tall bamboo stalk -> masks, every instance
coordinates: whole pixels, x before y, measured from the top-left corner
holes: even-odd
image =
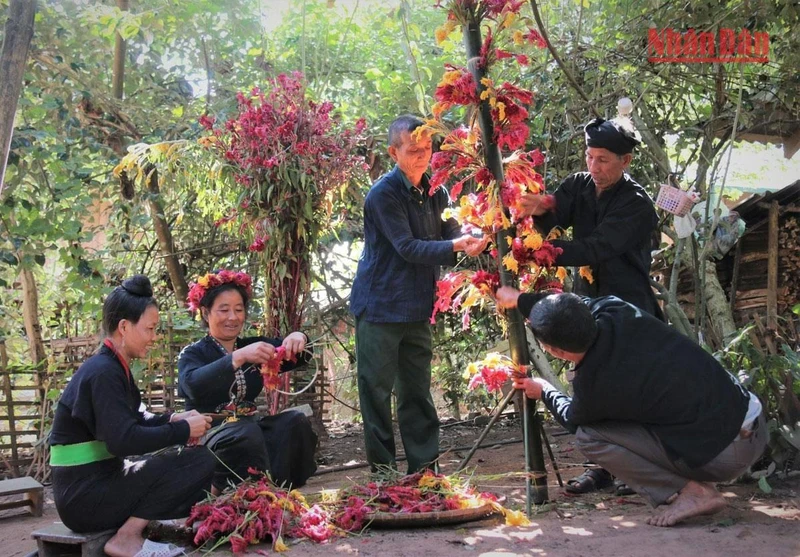
[[[535,403],[529,403],[524,393],[520,392],[524,412],[523,429],[525,440],[526,470],[526,498],[528,511],[530,515],[531,500],[537,504],[541,504],[548,500],[547,487],[547,475],[540,436],[540,425]],[[481,130],[485,161],[498,186],[504,183],[504,173],[500,151],[494,139],[494,127],[491,117],[491,108],[486,100],[480,102],[477,116]],[[482,41],[479,22],[473,21],[463,27],[463,37],[468,59],[468,67],[478,88],[478,98],[484,87],[481,80],[485,77],[485,70],[478,63]],[[512,311],[507,314],[511,359],[518,365],[526,365],[530,362],[523,320],[520,312]],[[513,286],[515,282],[515,275],[506,269],[502,263],[503,257],[510,251],[510,238],[514,238],[514,229],[510,227],[498,232],[496,242],[501,285]],[[504,210],[508,216],[508,209],[504,206]]]

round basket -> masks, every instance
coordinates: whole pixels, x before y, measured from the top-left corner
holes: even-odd
[[[687,193],[680,189],[666,184],[661,184],[659,192],[655,204],[660,208],[668,212],[677,216],[686,216],[693,205],[693,201]]]
[[[487,503],[479,507],[432,512],[412,513],[396,513],[376,512],[369,515],[369,526],[377,528],[398,528],[425,527],[456,524],[478,520],[488,517],[498,512],[493,505]]]

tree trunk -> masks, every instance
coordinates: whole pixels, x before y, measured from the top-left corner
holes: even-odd
[[[35,0],[11,0],[8,11],[8,19],[5,26],[3,46],[0,55],[0,200],[3,196],[5,171],[12,137],[16,110],[22,88],[24,72],[30,44],[33,34],[36,5]]]
[[[737,330],[735,324],[725,292],[719,280],[713,260],[707,261],[705,272],[705,286],[703,294],[706,298],[706,303],[707,313],[710,320],[710,324],[719,334],[723,344],[735,335]]]
[[[701,277],[700,283],[703,287],[703,291],[694,293],[698,297],[702,296],[705,300],[706,312],[710,320],[709,327],[715,330],[723,344],[737,332],[732,312],[726,295],[717,275],[716,266],[712,258],[706,261],[704,277]],[[683,250],[682,263],[689,268],[695,267],[694,258],[695,247],[693,243],[687,242],[689,249]],[[696,324],[700,321],[701,315],[695,314],[694,319]],[[698,269],[702,268],[701,264]]]
[[[119,33],[116,33],[114,57],[112,83],[112,93],[114,98],[118,99],[122,99],[124,95],[124,71],[125,63],[126,43]],[[122,11],[127,11],[129,7],[129,0],[117,0],[117,7]]]
[[[32,362],[35,366],[39,364],[47,358],[41,332],[41,326],[39,318],[38,292],[33,272],[29,269],[23,269],[20,274],[19,278],[22,284],[23,296],[23,313],[24,325],[28,339],[30,354]]]
[[[165,217],[163,208],[160,202],[160,190],[158,182],[158,171],[154,166],[149,165],[145,169],[148,194],[147,201],[161,250],[164,260],[176,298],[181,303],[185,303],[188,295],[188,285],[179,260],[175,253],[174,244],[169,225]]]

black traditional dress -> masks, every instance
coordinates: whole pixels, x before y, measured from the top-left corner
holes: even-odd
[[[179,381],[179,395],[186,397],[186,409],[195,409],[203,413],[215,413],[235,406],[238,420],[217,427],[223,419],[216,419],[212,431],[202,442],[214,452],[219,461],[212,484],[219,489],[249,475],[249,470],[268,471],[275,484],[301,487],[316,470],[315,453],[317,438],[308,419],[302,412],[291,409],[272,416],[255,416],[255,399],[263,390],[263,380],[258,366],[248,363],[235,370],[232,364],[232,356],[213,336],[209,335],[183,349],[178,359]],[[281,346],[282,338],[249,337],[236,339],[236,349],[261,341],[277,346]],[[295,362],[284,361],[280,371],[287,371],[308,362],[309,354],[304,352]]]
[[[64,524],[74,531],[85,532],[119,528],[130,517],[156,520],[187,517],[192,505],[203,498],[210,487],[216,459],[206,447],[176,448],[172,446],[186,443],[191,432],[186,421],[169,422],[169,415],[142,414],[140,394],[127,366],[108,343],[82,365],[71,379],[57,404],[50,439],[54,498],[59,515]],[[147,454],[165,448],[169,449],[157,455]]]

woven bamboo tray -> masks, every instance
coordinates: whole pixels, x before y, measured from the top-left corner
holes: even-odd
[[[400,528],[425,527],[456,524],[478,520],[488,517],[499,512],[490,504],[485,504],[479,507],[432,512],[414,513],[394,513],[376,512],[369,515],[369,526],[376,528]]]

